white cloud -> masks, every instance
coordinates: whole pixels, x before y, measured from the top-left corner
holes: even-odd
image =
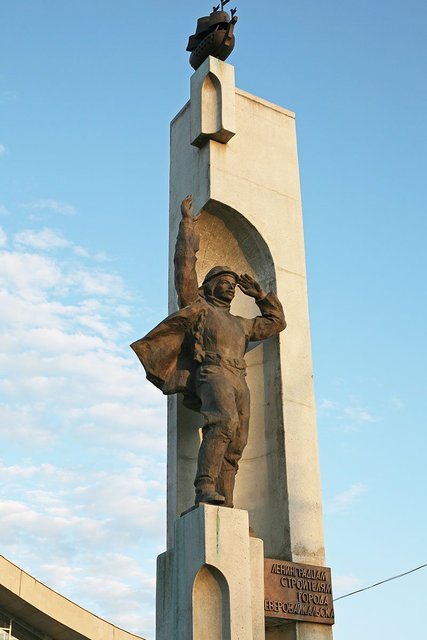
[[[155,593],[155,558],[164,543],[165,532],[164,515],[165,508],[164,483],[152,481],[151,476],[165,470],[152,459],[145,458],[140,466],[127,467],[120,472],[94,471],[87,467],[69,470],[52,465],[19,464],[9,466],[0,461],[0,481],[4,497],[0,502],[0,543],[2,550],[12,561],[16,561],[15,554],[19,553],[19,565],[25,557],[25,568],[49,586],[100,615],[146,636],[148,631],[154,632],[153,616]],[[29,543],[24,554],[21,549],[28,538]],[[149,559],[140,554],[145,551]]]
[[[40,231],[36,231],[29,229],[22,231],[14,235],[14,242],[17,247],[28,247],[32,249],[44,251],[53,251],[57,249],[71,249],[77,256],[89,258],[90,257],[88,252],[83,248],[66,239],[64,236],[53,229],[49,228],[45,228]]]
[[[4,252],[0,254],[0,277],[5,288],[11,291],[23,293],[25,294],[31,290],[35,292],[52,288],[60,284],[61,280],[61,272],[59,267],[54,261],[39,255],[32,253],[24,253]]]
[[[49,228],[45,228],[41,231],[25,230],[14,235],[14,240],[15,244],[30,247],[34,249],[46,250],[50,250],[58,248],[67,248],[73,246],[71,242],[67,240],[60,234]]]
[[[342,403],[334,400],[326,399],[322,399],[318,404],[319,417],[327,415],[329,423],[333,420],[332,424],[341,431],[348,432],[357,432],[363,425],[374,424],[381,421],[381,417],[375,415],[368,410],[360,406],[350,405],[346,406]]]
[[[0,477],[3,483],[4,481],[10,478],[21,477],[28,477],[33,475],[37,471],[37,467],[33,465],[15,464],[17,465],[6,466],[1,459],[0,462]]]
[[[125,297],[125,292],[121,278],[116,275],[99,270],[88,271],[87,269],[79,269],[68,275],[65,283],[73,286],[77,286],[83,290],[87,294],[98,296],[109,296],[112,298],[119,295]]]
[[[87,557],[82,567],[75,567],[70,564],[66,557],[62,557],[54,564],[46,564],[42,566],[42,570],[49,584],[55,583],[60,592],[68,591],[77,600],[83,598],[85,602],[90,603],[90,609],[99,613],[122,628],[131,629],[136,633],[154,637],[154,622],[153,617],[141,612],[155,609],[155,582],[154,577],[142,569],[133,558],[122,553],[108,553],[101,557]]]
[[[40,212],[50,212],[54,213],[68,216],[75,215],[76,212],[74,206],[68,203],[59,201],[54,199],[37,199],[27,203],[22,203],[19,207],[26,210]]]
[[[318,409],[321,410],[328,410],[332,409],[336,407],[336,403],[334,401],[326,399],[322,399],[324,400],[321,400],[318,406]]]
[[[1,226],[0,227],[0,248],[5,247],[7,243],[7,236],[5,232]]]
[[[37,412],[28,406],[24,406],[7,404],[0,404],[0,436],[3,441],[14,442],[24,447],[45,447],[51,445],[56,436],[52,431],[43,424],[43,420]],[[7,387],[3,390],[7,392]]]
[[[73,262],[62,261],[41,255],[33,251],[0,252],[0,277],[12,296],[33,300],[35,297],[55,293],[58,298],[64,297],[73,293],[104,298],[107,304],[119,298],[120,306],[128,297],[122,279],[118,276],[103,269],[77,265]]]
[[[326,509],[329,513],[336,513],[347,510],[357,499],[367,491],[367,487],[362,483],[357,483],[352,485],[349,489],[335,496],[327,502]]]
[[[4,205],[0,203],[0,216],[8,216],[10,212],[8,210],[5,205]]]
[[[6,155],[8,153],[8,149],[4,144],[0,144],[0,157]]]
[[[362,586],[362,581],[358,578],[352,575],[340,575],[334,576],[334,574],[332,578],[333,584],[333,591],[335,596],[344,595],[355,590],[356,590]]]
[[[368,423],[375,423],[380,421],[381,419],[372,415],[366,410],[362,408],[358,407],[346,407],[344,411],[345,416],[349,418],[353,421],[359,424]]]
[[[403,409],[405,406],[405,404],[401,398],[397,396],[393,396],[391,399],[391,403],[393,407],[399,410]]]
[[[148,637],[153,626],[155,557],[164,549],[165,523],[165,496],[166,404],[162,394],[145,380],[144,371],[127,345],[142,334],[133,327],[134,304],[121,278],[91,256],[81,259],[65,236],[27,230],[17,233],[15,250],[0,250],[0,329],[2,336],[0,356],[0,432],[3,454],[0,463],[0,543],[2,553],[50,586],[98,614]],[[71,248],[73,253],[61,251],[54,255],[42,253],[56,243],[58,249]]]
[[[144,373],[127,344],[139,335],[131,324],[132,313],[127,304],[127,294],[121,278],[104,270],[84,268],[76,264],[26,251],[0,252],[0,279],[4,288],[0,291],[0,329],[2,333],[2,347],[0,355],[0,391],[6,400],[0,407],[0,431],[4,437],[25,447],[43,446],[65,434],[73,433],[87,442],[102,441],[121,451],[130,446],[137,451],[144,450],[154,452],[165,448],[165,403],[161,393],[145,380]]]

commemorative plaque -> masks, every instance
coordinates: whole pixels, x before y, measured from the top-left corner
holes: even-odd
[[[265,591],[264,608],[266,620],[277,624],[281,618],[283,622],[290,621],[301,621],[319,623],[330,625],[334,625],[334,615],[331,576],[331,570],[328,568],[271,559],[265,559]]]

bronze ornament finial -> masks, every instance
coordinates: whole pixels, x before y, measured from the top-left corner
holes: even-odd
[[[189,39],[187,50],[191,53],[190,58],[190,64],[196,71],[208,57],[212,56],[224,61],[228,58],[235,46],[235,40],[234,29],[238,19],[237,14],[237,8],[231,10],[231,17],[228,12],[224,11],[224,6],[232,0],[221,0],[220,4],[213,7],[212,13],[208,16],[204,16],[198,20],[196,32]]]

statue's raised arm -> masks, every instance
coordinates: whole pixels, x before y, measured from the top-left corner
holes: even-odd
[[[175,275],[175,287],[178,297],[178,302],[179,308],[183,308],[195,302],[199,294],[197,276],[195,267],[197,259],[196,255],[199,249],[199,238],[196,231],[192,208],[192,196],[188,195],[183,201],[181,205],[181,211],[182,219],[180,223],[175,249],[174,261]]]

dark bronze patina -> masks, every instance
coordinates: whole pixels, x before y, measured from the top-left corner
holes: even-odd
[[[197,25],[196,33],[190,37],[188,42],[187,51],[191,52],[190,61],[191,65],[196,71],[200,66],[210,55],[224,61],[227,59],[233,50],[235,45],[234,27],[238,19],[236,15],[237,9],[231,10],[231,17],[227,12],[223,10],[225,5],[231,0],[223,0],[221,4],[213,8],[213,12],[208,16],[199,19]]]
[[[238,464],[247,442],[250,412],[249,390],[246,381],[246,366],[244,358],[249,342],[263,340],[276,335],[286,327],[282,305],[274,293],[266,294],[258,283],[248,274],[238,275],[228,266],[217,266],[210,270],[199,289],[195,266],[199,243],[192,211],[192,199],[189,195],[181,205],[182,218],[175,249],[175,282],[180,310],[170,315],[145,337],[131,345],[145,368],[149,380],[166,394],[183,393],[185,406],[202,414],[204,421],[202,442],[199,452],[196,479],[196,505],[202,502],[233,507],[233,494]],[[254,298],[262,314],[250,320],[230,314],[230,307],[237,285],[245,295]]]
[[[331,570],[326,567],[316,566],[271,559],[265,559],[265,582],[264,609],[267,627],[276,626],[281,622],[298,621],[312,622],[330,625],[334,625],[334,613],[331,576]]]

